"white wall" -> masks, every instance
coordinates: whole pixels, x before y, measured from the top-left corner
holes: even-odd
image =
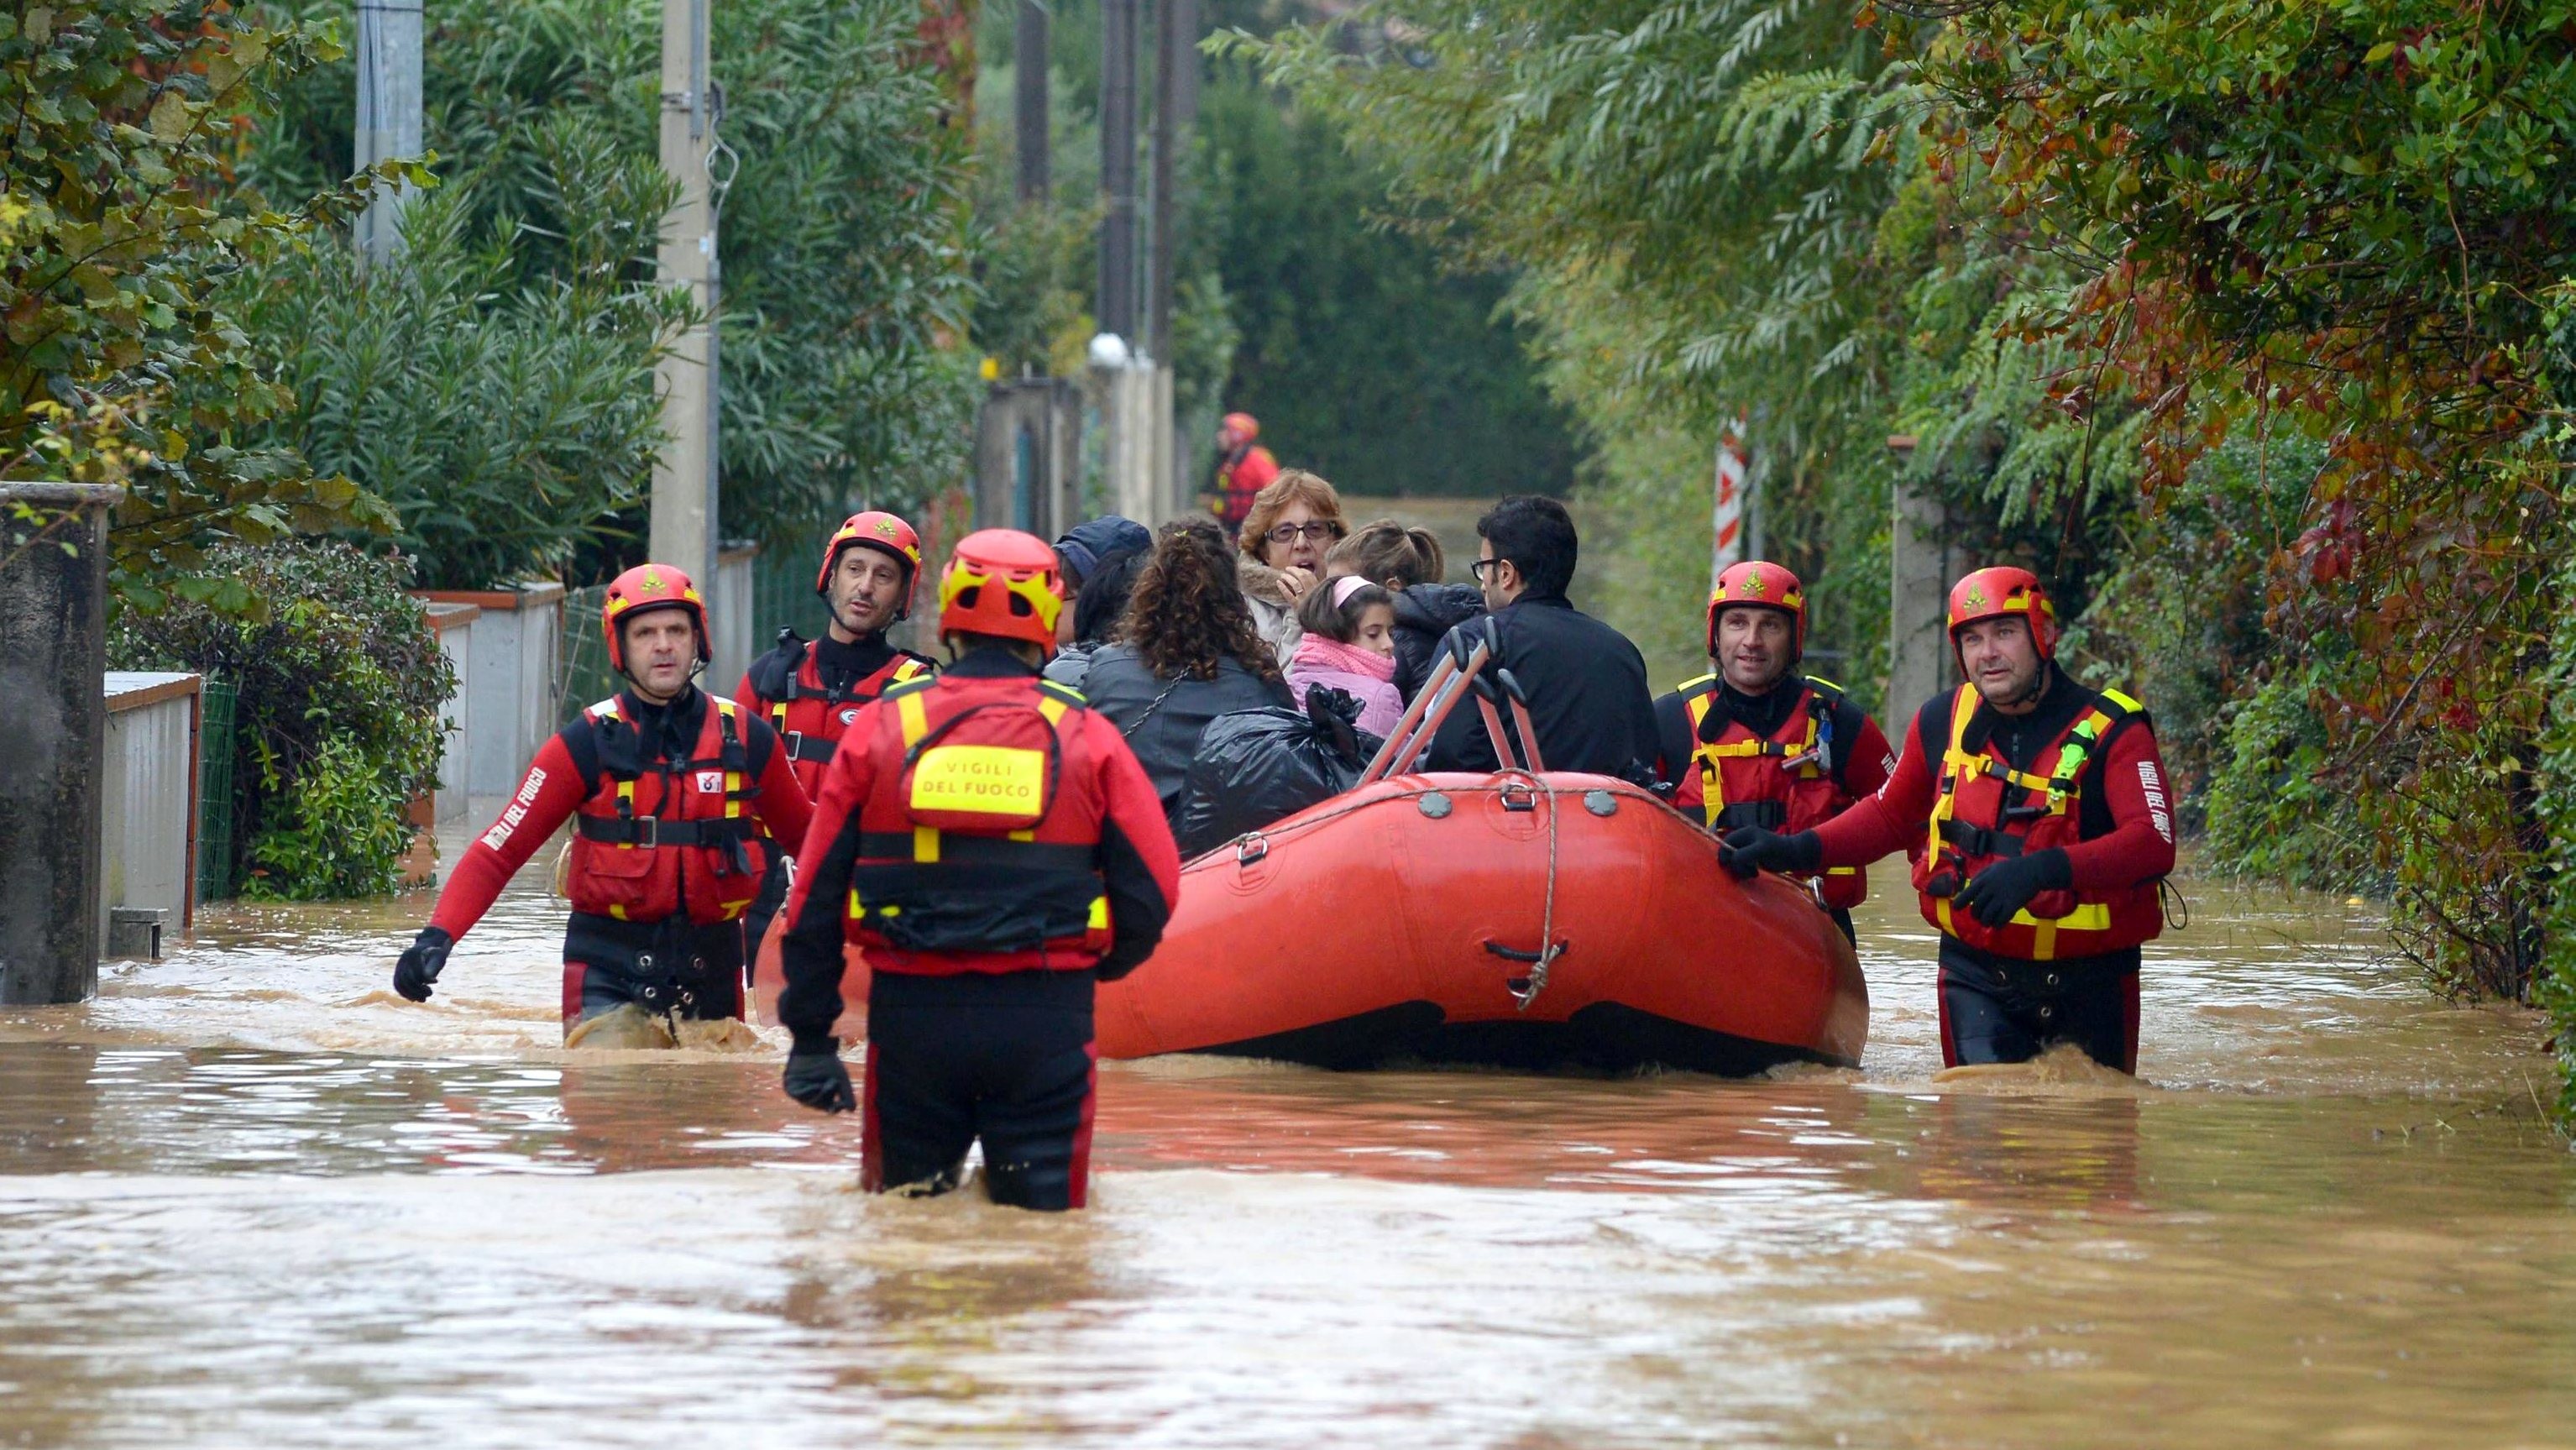
[[[731,697],[760,647],[755,635],[757,545],[729,546],[721,552],[713,591],[708,600],[715,655],[704,681],[705,688],[718,695]]]
[[[512,591],[433,591],[422,596],[433,603],[469,603],[481,610],[468,631],[466,676],[462,693],[467,759],[461,782],[470,797],[503,797],[515,790],[531,757],[560,724],[554,694],[564,588],[559,583],[525,584]]]
[[[467,814],[472,728],[473,633],[481,612],[477,604],[425,602],[423,607],[443,653],[455,675],[458,689],[445,708],[439,776],[440,784],[434,795],[433,812],[435,824],[445,826]]]
[[[108,713],[101,784],[102,867],[98,906],[100,942],[106,944],[108,913],[112,907],[156,908],[167,912],[165,927],[173,942],[185,926],[193,904],[193,829],[197,817],[195,745],[201,679],[193,674],[114,671],[104,676]]]

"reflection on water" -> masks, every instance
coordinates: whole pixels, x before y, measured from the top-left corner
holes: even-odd
[[[1352,1075],[1192,1058],[1104,1070],[1094,1211],[1062,1218],[855,1193],[856,1124],[805,1113],[776,1093],[777,1035],[756,1050],[568,1054],[557,1045],[554,904],[515,892],[459,953],[428,1008],[381,990],[422,904],[225,910],[168,962],[115,965],[96,1004],[0,1015],[0,1429],[23,1443],[596,1445],[901,1443],[1312,1446],[2562,1444],[2576,1438],[2576,1162],[2536,1112],[2549,1078],[2527,1015],[2441,1007],[2378,955],[2360,911],[2200,887],[2193,931],[2149,955],[2141,1086],[2066,1068],[1939,1080],[1925,929],[1875,905],[1862,930],[1877,1017],[1864,1069],[1733,1083],[1677,1075],[1609,1082],[1447,1071]]]

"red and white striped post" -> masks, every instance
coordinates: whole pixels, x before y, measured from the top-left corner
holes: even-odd
[[[1742,438],[1743,425],[1740,421],[1724,433],[1716,449],[1712,542],[1711,586],[1714,590],[1719,574],[1746,557],[1746,484],[1749,462]]]

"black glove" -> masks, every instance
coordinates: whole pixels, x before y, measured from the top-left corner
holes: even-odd
[[[787,1058],[781,1082],[789,1097],[810,1108],[829,1113],[854,1111],[857,1105],[847,1068],[840,1058],[837,1039],[826,1039],[826,1045],[818,1048],[796,1048]]]
[[[1758,827],[1743,827],[1726,836],[1719,849],[1720,864],[1739,879],[1749,879],[1762,870],[1812,872],[1822,864],[1822,844],[1814,830],[1787,836]]]
[[[445,930],[432,926],[421,930],[414,942],[399,958],[393,977],[394,990],[405,999],[415,1002],[426,1002],[432,995],[432,986],[443,970],[454,940]]]
[[[2006,859],[1985,868],[1958,889],[1952,900],[1953,909],[1970,911],[1979,923],[1990,929],[2000,928],[2042,891],[2071,889],[2071,865],[2063,848],[2054,848]]]

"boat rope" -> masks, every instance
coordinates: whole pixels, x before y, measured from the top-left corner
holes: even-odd
[[[1558,826],[1560,806],[1557,789],[1549,782],[1532,773],[1527,777],[1538,792],[1546,798],[1548,855],[1543,906],[1542,930],[1537,958],[1526,977],[1521,979],[1507,979],[1506,987],[1516,1001],[1516,1010],[1525,1012],[1545,989],[1551,965],[1564,949],[1553,936],[1553,907],[1558,875]]]

